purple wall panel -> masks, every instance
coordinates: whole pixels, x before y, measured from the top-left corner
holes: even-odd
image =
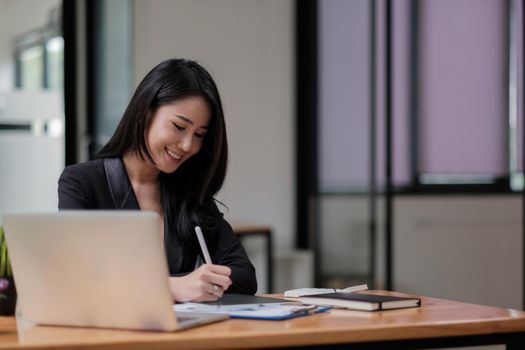
[[[376,176],[377,182],[381,188],[385,186],[385,144],[386,140],[385,131],[385,63],[385,17],[385,1],[376,1],[376,46],[375,50],[376,54],[375,60],[376,70],[376,113],[375,117],[376,123]]]
[[[504,174],[506,170],[506,147],[505,139],[507,123],[507,110],[506,43],[505,2],[498,0],[422,0],[420,4],[421,13],[420,24],[420,104],[419,117],[420,171],[424,173],[447,173]]]
[[[518,145],[517,149],[518,163],[518,169],[523,171],[523,152],[525,145],[523,135],[523,120],[524,116],[523,103],[524,96],[523,83],[524,68],[523,53],[523,33],[524,29],[523,24],[523,2],[520,0],[515,1],[516,6],[517,24],[517,36],[515,44],[517,48],[518,60],[517,79],[518,77],[517,102],[517,117]]]
[[[320,184],[322,189],[330,190],[366,187],[368,181],[369,137],[369,34],[369,0],[325,0],[319,2],[319,81],[320,85],[319,106],[319,152]]]
[[[393,31],[392,35],[393,53],[393,77],[393,87],[392,91],[393,97],[393,109],[392,114],[393,124],[393,182],[394,186],[408,184],[410,180],[410,150],[409,146],[410,138],[409,128],[410,122],[409,118],[410,88],[409,81],[410,73],[409,60],[410,44],[409,40],[410,36],[409,27],[409,0],[393,0],[393,6],[392,23]]]
[[[392,53],[393,107],[392,116],[393,122],[393,182],[395,186],[407,185],[410,179],[409,163],[410,159],[409,140],[409,92],[408,88],[409,70],[409,0],[395,0],[391,3],[393,8],[392,21]],[[376,144],[377,150],[377,176],[378,182],[381,187],[385,185],[385,138],[385,46],[386,35],[385,30],[385,10],[384,1],[378,1],[376,11],[376,101],[377,140]]]
[[[419,121],[419,169],[421,173],[486,174],[504,175],[507,170],[507,142],[506,137],[508,124],[507,103],[506,39],[507,31],[505,2],[498,0],[420,0],[419,26],[419,109],[417,117]],[[321,188],[325,190],[345,190],[366,189],[368,184],[369,138],[370,115],[369,70],[372,60],[369,56],[370,34],[369,0],[320,0],[319,5],[319,174]],[[409,66],[409,0],[393,0],[393,148],[393,185],[407,185],[410,180],[410,160],[409,79],[412,72]],[[377,176],[381,187],[384,183],[385,145],[384,123],[385,11],[384,1],[377,1],[376,6],[376,68]],[[518,116],[518,165],[522,170],[523,144],[523,82],[522,31],[519,29]],[[517,0],[520,25],[522,29],[521,2]]]

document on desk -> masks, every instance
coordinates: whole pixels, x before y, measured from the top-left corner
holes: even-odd
[[[296,289],[288,290],[283,293],[285,298],[291,297],[295,298],[296,297],[308,296],[313,295],[329,293],[333,292],[340,293],[344,293],[360,291],[367,290],[368,288],[367,284],[360,285],[352,286],[342,289],[326,288],[300,288]]]
[[[282,320],[327,311],[329,307],[319,307],[312,305],[305,305],[295,302],[285,301],[280,299],[241,295],[226,295],[216,302],[196,303],[190,302],[173,305],[176,312],[220,313],[229,315],[233,318],[246,318],[268,320]],[[236,301],[240,303],[233,303]]]

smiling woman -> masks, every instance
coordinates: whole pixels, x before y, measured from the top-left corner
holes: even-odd
[[[221,101],[216,85],[207,71],[194,61],[179,59],[171,59],[161,63],[148,73],[136,90],[114,134],[96,160],[67,167],[60,177],[58,191],[60,209],[135,209],[156,211],[160,214],[166,254],[171,275],[169,281],[174,301],[201,301],[218,299],[225,291],[239,293],[254,294],[257,288],[254,269],[239,241],[217,207],[214,197],[220,189],[224,181],[228,156],[226,131]],[[194,270],[201,254],[194,231],[195,226],[202,226],[213,264],[205,264]]]
[[[159,107],[156,112],[148,131],[147,137],[148,149],[158,169],[167,173],[171,173],[175,171],[179,165],[200,151],[203,139],[207,131],[211,112],[205,100],[199,96],[190,96],[176,101],[170,104]]]

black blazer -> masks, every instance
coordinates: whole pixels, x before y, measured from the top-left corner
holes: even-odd
[[[139,206],[124,166],[122,160],[117,158],[113,159],[105,158],[69,166],[64,169],[58,182],[58,206],[60,210],[67,209],[103,209],[140,210]],[[209,249],[212,260],[215,264],[224,265],[230,267],[232,271],[231,278],[233,283],[227,291],[232,293],[255,294],[257,287],[255,270],[231,227],[226,220],[222,219],[219,228],[213,232],[204,232],[205,239]],[[194,270],[198,256],[202,256],[200,251],[191,251],[183,250],[178,239],[177,232],[164,232],[164,242],[170,275],[177,276],[186,274]],[[168,224],[163,225],[167,231]],[[168,217],[165,212],[164,218]]]

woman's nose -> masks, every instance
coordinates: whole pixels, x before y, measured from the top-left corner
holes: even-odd
[[[179,143],[179,148],[185,152],[187,153],[191,151],[192,141],[192,135],[187,135],[182,138]]]

